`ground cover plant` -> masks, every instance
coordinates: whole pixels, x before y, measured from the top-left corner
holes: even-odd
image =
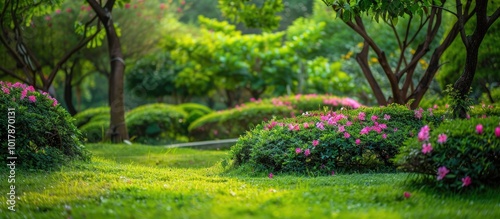
[[[317,177],[300,177],[276,173],[271,178],[266,174],[253,176],[229,171],[217,163],[222,158],[228,156],[228,151],[202,151],[190,149],[166,149],[159,147],[140,145],[120,145],[96,144],[87,146],[94,155],[90,163],[76,162],[58,171],[42,172],[20,171],[17,177],[19,198],[16,212],[8,212],[3,207],[0,211],[0,218],[143,218],[358,218],[496,218],[500,217],[498,188],[483,188],[461,193],[444,192],[422,187],[413,187],[408,184],[408,175],[402,173],[380,174],[339,174]],[[159,165],[155,164],[160,158],[166,162]],[[0,186],[5,188],[7,182],[2,180]],[[1,196],[0,201],[5,202],[6,196]],[[204,163],[195,158],[203,158]],[[1,171],[2,178],[6,172]]]

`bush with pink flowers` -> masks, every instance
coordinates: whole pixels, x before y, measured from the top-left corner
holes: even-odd
[[[43,169],[52,169],[57,167],[67,161],[73,159],[88,159],[89,155],[82,145],[82,137],[77,128],[73,125],[72,118],[67,111],[58,104],[56,99],[52,98],[46,93],[41,93],[37,91],[31,86],[19,83],[0,82],[0,111],[4,113],[0,117],[0,140],[2,138],[0,154],[3,163],[8,163],[8,157],[16,157],[16,168]]]
[[[293,118],[274,120],[260,125],[240,138],[231,151],[235,167],[249,168],[255,171],[264,171],[297,173],[301,174],[310,173],[327,174],[333,171],[367,171],[394,170],[395,166],[391,160],[398,152],[400,147],[406,139],[417,134],[418,129],[426,123],[438,124],[442,122],[442,115],[435,113],[431,115],[427,112],[422,112],[417,118],[415,111],[410,110],[403,106],[392,105],[388,107],[382,107],[362,108],[355,110],[323,111],[317,111]]]
[[[500,117],[491,117],[487,118],[476,118],[461,120],[450,120],[445,122],[439,127],[428,125],[422,127],[416,137],[408,140],[395,160],[403,170],[423,175],[427,181],[432,183],[437,186],[449,189],[462,189],[468,187],[475,187],[485,185],[497,184],[500,180]]]

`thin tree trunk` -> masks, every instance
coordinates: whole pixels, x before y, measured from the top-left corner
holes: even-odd
[[[70,74],[66,73],[65,83],[64,92],[64,100],[67,106],[69,114],[73,116],[76,114],[77,114],[77,110],[76,110],[72,100],[72,83],[73,73],[71,72]]]

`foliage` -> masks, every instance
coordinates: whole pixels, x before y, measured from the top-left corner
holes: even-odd
[[[84,111],[80,112],[74,116],[74,122],[75,126],[79,128],[88,123],[93,121],[102,120],[107,120],[109,123],[109,114],[110,108],[108,107],[98,107],[94,108],[91,108]]]
[[[200,118],[192,123],[188,128],[189,136],[195,140],[225,139],[230,138],[236,138],[245,133],[250,128],[255,126],[263,121],[267,121],[275,117],[284,117],[288,116],[293,112],[290,108],[283,106],[276,106],[269,104],[251,104],[245,105],[243,104],[232,109],[221,111],[211,113]]]
[[[473,104],[472,99],[467,96],[465,98],[460,94],[458,90],[454,89],[452,85],[450,83],[445,91],[450,100],[452,116],[454,118],[458,118],[460,117],[459,113],[460,111],[456,109],[466,109],[466,114],[470,110],[470,106]]]
[[[281,105],[290,107],[294,110],[295,114],[300,114],[309,111],[322,110],[326,107],[331,110],[338,110],[342,108],[349,109],[356,109],[363,106],[355,100],[345,97],[339,97],[331,95],[321,95],[313,94],[301,95],[299,94],[294,96],[284,96],[259,100],[252,100],[257,104],[261,103],[268,104],[272,104],[277,106],[281,106]]]
[[[390,160],[398,153],[400,145],[409,137],[427,120],[437,124],[442,121],[441,115],[421,112],[419,114],[402,106],[393,105],[388,107],[361,108],[356,110],[324,111],[309,113],[299,117],[280,120],[274,120],[260,125],[240,138],[231,151],[235,167],[242,166],[258,172],[280,172],[304,174],[308,173],[321,174],[329,174],[333,171],[347,171],[388,170],[395,168]]]
[[[162,144],[176,142],[182,142],[187,140],[185,136],[185,131],[183,131],[183,125],[188,114],[178,107],[170,105],[158,103],[159,104],[150,104],[137,107],[130,111],[126,115],[126,124],[131,136],[139,143],[158,144]]]
[[[80,127],[79,128],[79,129],[85,137],[85,141],[88,143],[92,143],[101,142],[105,139],[107,131],[109,128],[109,116],[108,114],[107,118],[93,119],[87,123],[86,123]]]
[[[57,100],[51,97],[45,92],[39,93],[31,86],[19,83],[12,84],[9,82],[0,82],[0,110],[6,114],[0,118],[0,137],[4,140],[1,145],[2,150],[1,154],[3,163],[9,163],[8,157],[17,157],[16,164],[16,168],[39,169],[50,169],[57,168],[72,159],[81,159],[85,160],[89,159],[89,154],[82,144],[82,138],[81,134],[72,122],[72,118],[57,102]]]
[[[429,137],[419,139],[415,138],[409,139],[401,150],[401,154],[397,156],[396,161],[403,170],[424,175],[432,185],[448,189],[459,190],[467,188],[468,186],[473,187],[497,184],[500,174],[500,134],[499,117],[495,116],[486,119],[454,120],[447,121],[438,127],[430,126]],[[423,145],[430,144],[430,151],[424,151]]]

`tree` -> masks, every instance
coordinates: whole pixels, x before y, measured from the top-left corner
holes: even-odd
[[[27,0],[7,0],[0,2],[0,28],[2,32],[0,35],[0,42],[7,55],[0,66],[0,70],[3,74],[33,86],[44,91],[48,91],[52,84],[57,74],[64,64],[76,53],[95,37],[99,32],[99,26],[97,25],[95,16],[89,18],[82,25],[80,39],[71,47],[62,52],[56,60],[52,59],[48,61],[40,59],[40,54],[37,54],[33,49],[30,38],[36,30],[36,24],[32,22],[34,17],[39,17],[47,14],[53,11],[61,4],[60,0],[56,1],[50,0],[33,1]]]
[[[498,10],[490,17],[486,16],[487,1],[477,1],[481,3],[471,7],[472,0],[463,5],[460,0],[456,1],[455,13],[458,18],[441,42],[434,47],[442,22],[443,11],[454,11],[445,7],[446,0],[437,1],[429,0],[416,1],[412,0],[393,1],[379,0],[374,1],[322,0],[326,5],[332,7],[345,24],[363,38],[364,42],[363,49],[356,55],[356,59],[364,74],[379,104],[386,105],[393,102],[403,104],[413,101],[410,106],[416,109],[440,66],[440,58],[459,33],[464,36],[463,26],[478,12],[482,11],[477,20],[482,20],[482,26],[475,36],[472,36],[470,46],[471,59],[475,58],[474,53],[484,37],[485,31],[498,16]],[[251,26],[268,28],[276,26],[279,19],[273,16],[277,11],[282,9],[282,0],[268,0],[258,5],[249,1],[241,0],[235,3],[229,0],[221,0],[220,6],[224,15],[234,19],[238,19]],[[378,22],[382,21],[393,30],[393,36],[398,42],[395,50],[399,52],[398,61],[392,64],[388,58],[387,53],[372,37],[374,33],[366,29],[364,22],[364,15],[368,15]],[[370,66],[368,57],[370,51],[376,54],[377,61],[390,84],[392,97],[386,98]],[[426,71],[419,75],[415,69],[427,53],[432,50]],[[468,73],[456,83],[458,90],[463,90],[471,79],[472,74]],[[410,32],[410,27],[417,20],[417,32]],[[404,31],[397,31],[397,23],[404,23]],[[426,36],[417,42],[420,33]],[[472,69],[474,62],[469,65],[465,69]]]
[[[125,63],[123,56],[119,37],[114,24],[114,20],[112,18],[112,11],[115,4],[115,0],[109,0],[105,3],[95,0],[87,0],[87,1],[94,11],[102,24],[106,34],[111,71],[108,79],[109,87],[108,96],[109,94],[110,116],[110,127],[107,134],[114,143],[118,143],[129,139],[129,137],[125,121],[124,94],[123,96],[124,88],[124,81]]]

